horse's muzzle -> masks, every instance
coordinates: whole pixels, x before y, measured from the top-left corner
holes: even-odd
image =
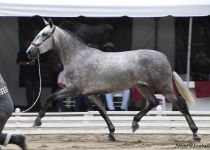
[[[39,48],[35,47],[32,47],[30,48],[26,51],[28,58],[32,59],[36,59],[38,57],[39,53]]]

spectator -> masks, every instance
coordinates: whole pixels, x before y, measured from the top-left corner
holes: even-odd
[[[121,108],[120,106],[121,110],[122,111],[128,110],[128,103],[130,95],[130,90],[126,90],[119,93],[122,95],[122,96]],[[109,93],[105,94],[107,106],[108,108],[108,110],[112,111],[116,110],[115,109],[113,101],[114,94],[117,94],[115,93]]]
[[[130,95],[130,90],[126,90],[121,92],[122,96],[121,110],[123,111],[128,109],[128,103]],[[115,110],[115,109],[113,101],[113,95],[116,93],[109,93],[105,94],[107,106],[108,108],[108,110]],[[114,50],[114,44],[111,42],[109,42],[103,45],[103,51],[108,52],[113,52]]]
[[[134,88],[131,88],[131,95],[130,93],[131,97],[131,106],[133,103],[133,109],[136,110],[141,110],[145,107],[146,103],[145,99],[142,95],[138,90],[136,87],[132,87]]]
[[[30,44],[32,42],[28,40],[27,39],[24,43],[24,48],[19,51],[18,54],[17,58],[16,63],[20,65],[19,83],[19,85],[26,88],[26,95],[27,103],[28,107],[32,106],[32,105],[35,101],[38,95],[39,89],[39,81],[38,66],[36,61],[34,60],[30,60],[26,54],[26,50]],[[31,111],[38,111],[40,107],[40,105],[39,100],[38,102],[35,106]]]
[[[94,108],[92,108],[92,103],[90,101],[87,96],[81,95],[82,96],[78,96],[74,98],[75,102],[75,110],[76,112],[85,111],[90,111]],[[65,87],[64,77],[64,73],[63,71],[59,73],[58,78],[57,85],[59,88],[60,89],[66,88]],[[65,109],[64,105],[63,100],[59,100],[57,104],[58,104],[59,111],[65,111]]]
[[[93,109],[92,104],[88,97],[84,95],[80,95],[80,96],[75,97],[75,110],[76,112],[87,111],[92,111]]]
[[[8,119],[11,115],[14,109],[13,102],[8,91],[7,86],[0,73],[0,145],[5,145],[5,147],[8,143],[11,144],[15,144],[22,148],[24,150],[26,150],[25,137],[22,135],[18,134],[14,135],[3,133],[2,132],[3,129]],[[1,150],[1,146],[0,148]]]
[[[103,51],[106,52],[114,52],[114,44],[111,42],[107,42],[109,43],[104,44],[102,48]]]
[[[65,72],[61,71],[58,76],[57,85],[59,90],[63,89],[67,86],[65,86],[64,77],[64,73]],[[59,113],[60,112],[64,112],[65,110],[65,109],[64,105],[63,100],[58,100],[57,104],[58,108]]]

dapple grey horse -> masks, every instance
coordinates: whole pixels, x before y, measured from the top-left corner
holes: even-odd
[[[47,98],[46,102],[39,112],[33,126],[41,126],[41,118],[45,115],[49,102],[54,100],[81,95],[87,95],[94,103],[107,124],[110,132],[109,136],[111,140],[114,140],[114,133],[115,129],[104,108],[98,95],[98,94],[124,90],[132,87],[136,87],[146,99],[146,105],[144,109],[136,115],[134,117],[132,125],[133,132],[137,130],[139,127],[138,123],[146,113],[159,104],[159,100],[154,95],[154,91],[161,93],[181,111],[185,117],[193,134],[193,139],[199,142],[200,138],[197,134],[198,129],[190,115],[186,102],[190,102],[193,103],[194,99],[182,80],[175,71],[173,72],[167,59],[164,54],[153,50],[138,50],[123,52],[103,52],[97,49],[86,46],[69,33],[53,24],[51,20],[48,25],[43,29],[42,29],[32,42],[30,46],[27,50],[28,57],[34,59],[38,57],[38,55],[44,53],[49,50],[53,49],[57,51],[64,66],[64,72],[66,88],[52,94]],[[174,80],[180,92],[184,99],[176,97],[172,84],[172,79]]]

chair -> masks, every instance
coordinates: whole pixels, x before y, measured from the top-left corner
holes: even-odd
[[[155,94],[155,96],[159,101],[160,103],[158,104],[162,106],[162,110],[165,111],[166,109],[165,97],[161,94]],[[157,107],[156,106],[156,108],[157,108]]]

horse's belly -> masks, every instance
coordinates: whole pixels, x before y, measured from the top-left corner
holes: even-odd
[[[134,86],[139,82],[137,81],[123,80],[119,80],[120,78],[120,76],[117,80],[115,77],[112,81],[108,81],[102,80],[90,83],[89,84],[85,89],[84,92],[84,94],[88,94],[92,93],[97,94],[103,93],[116,92],[122,91],[128,89],[129,89]]]

